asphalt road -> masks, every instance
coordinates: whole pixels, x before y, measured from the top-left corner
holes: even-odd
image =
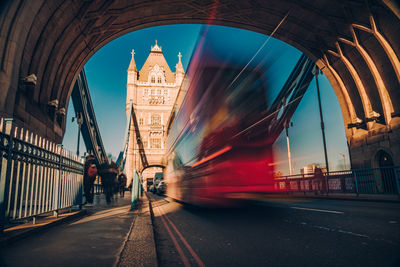
[[[135,217],[134,213],[129,212],[130,206],[130,194],[126,193],[125,198],[115,198],[111,205],[107,205],[104,196],[96,197],[94,207],[87,207],[88,215],[76,221],[63,224],[59,226],[48,229],[0,249],[0,266],[66,266],[70,267],[74,266],[113,266],[120,255],[121,250],[132,223]]]
[[[166,197],[149,194],[151,196],[154,218],[155,235],[159,266],[300,266],[400,266],[400,203],[392,203],[310,199],[290,199],[280,198],[263,200],[244,207],[233,209],[202,209],[185,206]]]

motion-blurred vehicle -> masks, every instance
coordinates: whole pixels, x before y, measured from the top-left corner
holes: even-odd
[[[164,181],[160,181],[156,189],[156,193],[159,195],[161,195],[165,193],[166,189],[166,185]]]
[[[268,117],[269,95],[263,75],[263,69],[255,63],[246,65],[242,59],[236,60],[234,55],[218,58],[220,51],[216,52],[211,43],[203,42],[198,50],[192,58],[188,71],[188,77],[183,84],[183,89],[187,91],[185,98],[169,132],[169,136],[167,141],[166,166],[164,179],[167,185],[166,195],[183,202],[201,205],[229,205],[246,193],[255,192],[269,192],[274,191],[272,141],[268,135],[269,123]]]
[[[150,186],[153,185],[153,178],[147,178],[146,181],[146,187],[147,191],[150,191]]]
[[[162,181],[163,177],[163,172],[156,172],[154,176],[153,181],[154,188],[152,192],[155,193],[157,193],[157,189],[160,182]]]

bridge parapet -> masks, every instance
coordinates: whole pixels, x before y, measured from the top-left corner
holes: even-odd
[[[58,145],[48,140],[15,125],[12,119],[6,119],[0,118],[0,193],[0,234],[4,225],[11,221],[33,218],[34,223],[36,215],[53,212],[56,217],[59,210],[82,204],[83,164],[83,160],[73,153],[62,148],[62,145]]]

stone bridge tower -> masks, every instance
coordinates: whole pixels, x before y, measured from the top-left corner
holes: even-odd
[[[179,53],[175,73],[171,71],[164,57],[161,46],[157,45],[157,41],[151,48],[150,54],[139,72],[134,61],[134,51],[132,51],[132,58],[127,73],[127,88],[126,109],[128,109],[131,99],[133,104],[146,154],[149,165],[160,164],[165,151],[167,122],[177,95],[185,74],[181,60],[181,54]],[[125,169],[128,179],[132,178],[134,169],[138,170],[142,168],[133,124],[131,123],[131,129]],[[153,168],[146,170],[143,174],[144,178],[154,177],[154,173],[159,170]]]

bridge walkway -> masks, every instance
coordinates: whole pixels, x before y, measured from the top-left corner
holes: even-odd
[[[0,254],[0,266],[118,266],[122,266],[130,262],[125,259],[135,260],[135,256],[129,250],[136,250],[136,246],[129,246],[129,240],[132,240],[131,232],[134,227],[137,217],[143,213],[143,207],[146,208],[146,203],[139,209],[130,212],[131,202],[131,196],[130,192],[126,192],[125,197],[116,196],[110,205],[106,205],[105,195],[95,196],[94,206],[84,206],[82,210],[86,211],[86,216],[66,222],[58,226],[40,230],[24,239],[3,245]],[[148,236],[146,242],[150,244],[154,243],[154,236]],[[150,255],[149,261],[156,262],[155,251],[154,255]],[[147,212],[149,222],[151,215]],[[141,255],[141,257],[146,257],[146,255]],[[137,227],[143,227],[139,224]],[[121,259],[123,264],[119,263]]]

